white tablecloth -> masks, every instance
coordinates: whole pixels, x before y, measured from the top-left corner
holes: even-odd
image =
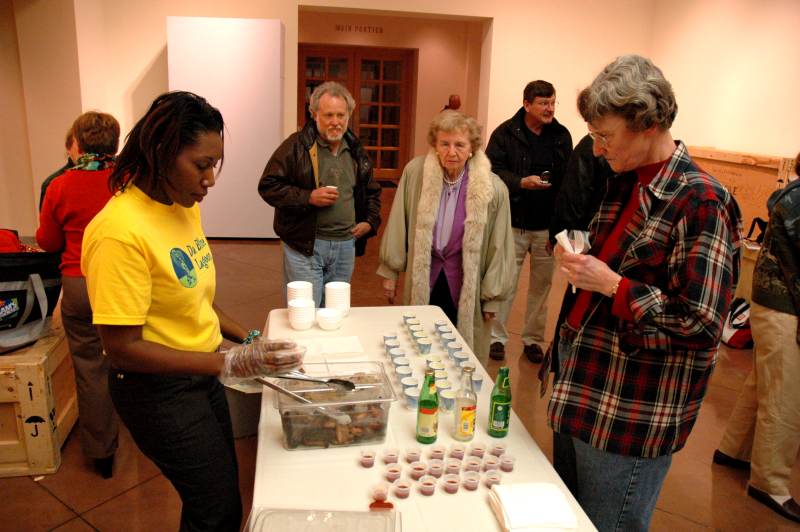
[[[253,500],[253,508],[279,508],[366,511],[370,502],[370,488],[382,482],[385,467],[380,459],[382,449],[393,446],[402,452],[409,447],[421,447],[426,458],[430,446],[418,444],[415,439],[416,412],[407,408],[390,360],[384,353],[382,338],[383,332],[396,331],[402,347],[413,353],[412,342],[402,321],[402,312],[414,311],[424,327],[433,335],[434,321],[447,319],[441,308],[430,306],[401,307],[399,306],[351,308],[340,329],[326,332],[315,326],[305,331],[291,330],[285,308],[269,312],[265,332],[269,338],[290,338],[307,341],[312,345],[322,344],[317,339],[345,339],[329,343],[351,349],[360,343],[363,352],[346,353],[332,348],[329,353],[309,352],[309,359],[326,358],[331,361],[380,360],[394,383],[398,400],[392,405],[385,442],[379,445],[292,451],[285,450],[282,444],[282,431],[273,391],[265,388],[262,401]],[[400,500],[391,494],[389,499],[402,514],[403,530],[409,532],[460,530],[490,531],[503,530],[488,505],[488,489],[482,483],[477,491],[460,490],[455,496],[438,489],[432,497],[425,497],[414,489],[408,499]],[[516,457],[515,471],[503,474],[502,482],[552,482],[563,491],[577,517],[579,530],[594,530],[593,526],[529,434],[516,414],[512,414],[509,436],[500,440],[489,437],[486,431],[489,403],[493,383],[484,369],[470,353],[485,381],[479,394],[475,440],[490,445],[497,440],[507,444],[507,452]],[[451,436],[453,425],[452,413],[441,413],[437,443],[449,446],[456,441]],[[369,469],[359,466],[359,452],[365,448],[377,451],[376,465]],[[417,355],[412,355],[412,367],[416,377],[423,377],[424,361]],[[446,364],[454,389],[459,387],[452,361]],[[432,352],[444,354],[440,343],[435,339]],[[354,335],[360,342],[352,342]]]

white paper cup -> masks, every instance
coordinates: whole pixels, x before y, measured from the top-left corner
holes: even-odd
[[[389,340],[397,340],[398,336],[397,332],[387,332],[383,333],[383,339],[384,343]]]
[[[410,362],[408,358],[409,357],[396,357],[392,359],[393,364],[397,367],[404,366],[409,366]]]
[[[446,325],[438,325],[436,328],[436,332],[441,338],[441,335],[446,334],[452,334],[452,327],[448,325],[444,324]],[[455,335],[453,335],[453,339],[455,339]]]
[[[411,409],[416,409],[418,406],[420,392],[419,388],[408,388],[404,390],[404,395],[406,402],[407,407]]]
[[[313,300],[313,283],[306,281],[293,281],[286,284],[287,292],[287,301],[295,299],[306,299]]]
[[[453,411],[455,404],[455,398],[456,392],[451,389],[445,389],[441,390],[439,394],[442,400],[442,406],[445,411]]]
[[[427,364],[428,368],[434,371],[441,371],[445,370],[445,366],[443,362],[439,361],[439,362],[434,361]]]
[[[417,388],[419,385],[419,379],[410,375],[409,377],[405,377],[400,380],[401,385],[404,390],[410,388]]]
[[[461,342],[455,341],[451,341],[445,345],[448,352],[448,356],[453,359],[454,353],[463,349]]]
[[[483,376],[479,374],[473,373],[472,378],[473,388],[476,393],[479,393],[482,387],[483,381]]]
[[[337,308],[342,310],[346,316],[349,313],[350,305],[350,283],[339,281],[325,283],[325,305],[329,308]]]
[[[389,340],[385,341],[384,345],[387,356],[391,351],[393,349],[398,348],[400,347],[400,343],[398,340],[394,339],[393,340]]]
[[[419,338],[417,341],[417,345],[418,349],[421,354],[426,354],[430,353],[432,342],[429,338],[425,337],[426,338]]]
[[[459,367],[461,363],[469,360],[469,355],[462,351],[456,351],[452,353],[452,358],[456,367]]]
[[[397,366],[395,369],[397,376],[398,380],[402,381],[405,378],[412,376],[413,372],[410,366]]]
[[[409,332],[412,334],[416,332],[424,332],[424,327],[421,325],[410,325],[408,328]]]
[[[410,312],[404,312],[402,316],[403,318],[404,324],[405,322],[406,324],[409,319],[415,319],[417,315],[413,312],[408,311]]]
[[[404,349],[397,347],[398,348],[393,348],[389,350],[389,355],[392,360],[396,359],[394,358],[402,357],[406,356],[406,353]]]

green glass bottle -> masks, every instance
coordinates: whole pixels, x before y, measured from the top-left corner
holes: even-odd
[[[425,373],[424,383],[420,392],[416,429],[416,438],[418,442],[427,444],[435,442],[437,438],[438,422],[438,409],[439,401],[434,379],[434,370],[428,369]]]
[[[504,437],[508,434],[511,410],[511,394],[509,378],[509,368],[504,366],[500,368],[491,396],[488,429],[488,434],[493,437],[499,438]]]

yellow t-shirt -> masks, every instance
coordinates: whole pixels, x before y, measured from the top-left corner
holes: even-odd
[[[185,208],[176,204],[166,205],[152,199],[132,184],[111,199],[86,228],[82,246],[81,269],[86,281],[93,314],[93,323],[103,325],[142,325],[143,339],[181,350],[208,352],[215,351],[222,341],[218,316],[212,307],[216,287],[213,257],[202,229],[199,207]]]

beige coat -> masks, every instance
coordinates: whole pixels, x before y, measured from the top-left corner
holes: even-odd
[[[502,301],[514,295],[515,265],[513,237],[511,230],[508,191],[503,182],[491,172],[491,165],[483,151],[479,149],[469,161],[469,177],[466,194],[466,216],[462,247],[463,282],[458,307],[458,331],[484,365],[488,359],[490,332],[490,323],[483,320],[482,311],[497,312]],[[443,171],[432,149],[427,155],[414,158],[404,169],[381,242],[379,275],[388,279],[397,279],[400,272],[407,272],[402,301],[408,305],[424,305],[429,303],[431,254],[434,227],[443,185]]]

